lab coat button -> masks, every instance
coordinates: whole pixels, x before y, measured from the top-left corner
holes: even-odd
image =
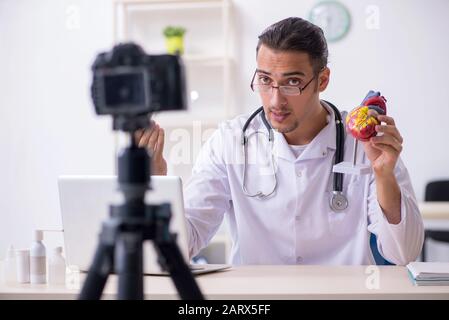
[[[299,177],[303,176],[302,175],[301,171],[297,171],[297,176]]]

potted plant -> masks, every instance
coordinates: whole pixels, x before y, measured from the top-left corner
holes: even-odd
[[[166,39],[166,44],[167,52],[170,54],[183,54],[184,50],[183,37],[186,31],[186,29],[182,27],[178,26],[166,26],[168,27],[164,28],[163,33]]]

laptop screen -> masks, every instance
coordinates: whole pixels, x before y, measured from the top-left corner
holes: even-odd
[[[123,203],[123,197],[118,188],[115,176],[61,176],[58,180],[61,213],[64,232],[64,241],[66,258],[69,265],[77,265],[81,271],[87,271],[92,261],[99,240],[98,236],[101,229],[102,222],[109,218],[109,204]],[[172,215],[169,228],[171,232],[177,234],[177,244],[186,261],[188,261],[188,237],[184,209],[181,177],[173,176],[152,176],[151,183],[152,189],[147,192],[145,198],[146,204],[160,204],[166,202],[171,203]],[[150,240],[144,242],[144,273],[158,273],[162,271],[157,261],[157,255]]]

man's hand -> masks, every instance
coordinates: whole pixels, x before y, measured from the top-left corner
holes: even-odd
[[[376,125],[376,131],[383,134],[370,138],[369,142],[363,142],[365,152],[372,165],[375,176],[377,191],[377,196],[378,202],[385,216],[390,224],[398,224],[401,220],[401,191],[394,173],[394,169],[402,149],[403,139],[396,126],[393,118],[385,115],[378,115],[376,111],[370,110],[376,116],[378,120],[385,123],[385,125]]]
[[[164,140],[165,134],[163,129],[157,124],[152,120],[150,128],[143,130],[138,130],[135,134],[135,138],[137,143],[139,147],[146,147],[152,158],[151,175],[167,175],[167,165],[166,161],[163,157]]]
[[[369,113],[375,115],[379,121],[386,123],[385,125],[376,125],[376,131],[383,134],[370,138],[369,142],[363,142],[363,144],[366,154],[372,165],[374,172],[379,175],[389,175],[393,174],[394,169],[402,149],[403,139],[396,126],[393,118],[385,115],[378,115],[376,111],[370,109]]]

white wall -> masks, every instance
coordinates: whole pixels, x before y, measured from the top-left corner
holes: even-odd
[[[113,142],[109,119],[100,119],[94,115],[88,92],[91,74],[89,69],[96,52],[110,48],[112,44],[112,0],[0,0],[0,55],[1,71],[0,80],[0,165],[2,176],[0,183],[0,258],[10,242],[20,247],[27,246],[31,240],[32,229],[36,227],[60,227],[56,179],[59,174],[108,174],[113,172]],[[418,198],[422,200],[425,182],[437,178],[449,178],[449,151],[447,140],[447,120],[449,116],[449,94],[447,77],[449,72],[449,43],[447,39],[449,21],[445,16],[449,9],[449,0],[394,0],[344,0],[352,15],[352,27],[347,37],[337,43],[329,45],[332,76],[330,86],[322,97],[333,102],[342,109],[351,109],[359,103],[369,89],[380,90],[388,99],[389,113],[394,116],[405,141],[402,157],[409,169]],[[255,47],[258,35],[269,24],[291,15],[306,17],[315,0],[300,1],[282,0],[272,1],[234,0],[236,64],[236,98],[243,113],[254,109],[259,102],[247,88],[255,66]],[[367,7],[373,4],[379,11],[379,29],[371,30],[367,28]],[[61,237],[52,236],[53,243],[61,242]]]
[[[449,43],[447,36],[449,29],[449,20],[445,17],[449,9],[449,1],[443,0],[422,1],[418,0],[389,1],[355,0],[342,1],[350,10],[352,18],[352,27],[347,37],[336,43],[329,43],[331,78],[330,85],[322,97],[333,102],[342,109],[350,110],[362,101],[369,89],[380,90],[388,100],[388,111],[395,119],[405,142],[402,157],[409,169],[418,198],[423,199],[424,185],[428,180],[444,177],[449,179],[449,157],[447,123],[449,116],[449,94],[447,77],[449,70]],[[258,102],[258,98],[249,96],[247,84],[255,67],[255,48],[258,34],[268,25],[293,14],[306,18],[310,9],[316,1],[264,1],[262,6],[258,0],[235,1],[238,28],[241,32],[236,48],[240,48],[238,82],[242,84],[239,94],[242,98],[242,106],[247,110],[251,110]],[[365,11],[370,4],[378,7],[380,27],[377,31],[367,29],[366,22],[369,16]]]
[[[94,114],[88,93],[88,85],[90,81],[90,65],[97,51],[109,48],[112,44],[111,26],[112,22],[110,1],[72,1],[50,0],[41,1],[11,0],[0,0],[0,58],[2,69],[0,80],[1,95],[0,102],[0,139],[1,147],[0,168],[2,175],[0,186],[0,257],[10,242],[19,247],[28,246],[32,238],[32,229],[38,227],[60,227],[59,209],[56,178],[59,174],[111,173],[113,166],[113,147],[109,119],[100,120]],[[50,239],[61,239],[60,235],[49,235]]]

